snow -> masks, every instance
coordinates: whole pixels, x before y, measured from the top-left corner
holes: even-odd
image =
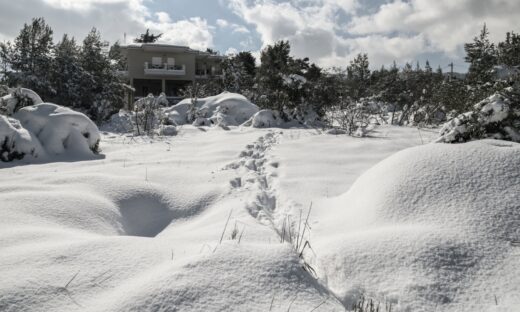
[[[518,109],[512,108],[510,100],[497,93],[474,105],[474,111],[467,112],[460,115],[445,123],[440,131],[440,136],[436,141],[450,143],[467,141],[472,139],[487,138],[493,138],[511,140],[516,142],[520,142],[520,130],[516,121],[518,114]]]
[[[0,98],[0,111],[3,110],[6,115],[12,115],[17,107],[19,98],[25,98],[29,99],[32,103],[34,105],[38,104],[43,103],[42,99],[40,97],[37,93],[32,90],[24,88],[17,88],[12,90],[11,88],[10,93]]]
[[[501,301],[518,303],[520,291],[519,269],[503,273],[502,267],[512,267],[515,262],[513,242],[518,240],[518,195],[520,191],[520,181],[518,173],[520,144],[506,145],[489,140],[459,145],[431,144],[399,152],[365,172],[347,192],[335,198],[317,202],[316,209],[327,209],[313,229],[313,247],[317,255],[316,264],[323,279],[327,280],[329,287],[346,303],[352,303],[360,292],[371,297],[393,301],[400,310],[420,310],[425,307],[443,304],[443,311],[475,311],[491,309],[495,304],[492,294],[499,294]],[[491,282],[485,279],[492,271],[503,276]]]
[[[39,141],[35,138],[33,134],[28,131],[21,126],[18,120],[0,115],[0,161],[10,161],[16,158],[30,157],[35,158],[44,153]]]
[[[243,124],[245,126],[250,126],[256,128],[264,128],[279,127],[283,125],[283,120],[279,116],[277,112],[268,109],[264,109],[259,111],[253,115],[250,119]]]
[[[196,99],[192,104],[192,99],[188,98],[171,107],[164,110],[164,114],[174,123],[178,125],[182,125],[187,124],[190,119],[190,115],[195,118],[196,125],[202,125],[211,124],[219,126],[237,126],[245,122],[259,110],[257,106],[253,104],[243,96],[235,93],[224,92],[219,95]],[[191,108],[194,104],[194,109]]]
[[[92,154],[100,140],[100,135],[97,126],[85,115],[65,107],[50,103],[43,103],[36,105],[22,108],[13,116],[19,120],[22,126],[32,133],[36,134],[43,147],[49,156],[53,156],[67,153],[79,156]]]
[[[0,164],[0,306],[2,311],[309,311],[343,311],[362,294],[382,302],[393,302],[393,311],[425,311],[436,305],[440,311],[487,311],[495,308],[494,294],[498,301],[497,311],[514,311],[520,302],[516,247],[510,242],[518,239],[518,209],[519,174],[518,144],[491,140],[458,145],[426,144],[436,137],[435,131],[413,128],[380,126],[363,138],[326,134],[310,129],[268,129],[229,126],[229,132],[216,127],[202,129],[189,125],[176,127],[177,135],[152,138],[110,133],[102,134],[104,159],[72,162]],[[310,230],[306,236],[314,252],[306,250],[303,257],[316,270],[318,279],[303,269],[302,261],[289,243],[281,243],[279,233],[282,220],[296,220],[301,208],[306,213],[311,201]]]

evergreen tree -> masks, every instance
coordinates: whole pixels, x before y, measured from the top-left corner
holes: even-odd
[[[506,41],[498,43],[498,63],[510,66],[520,66],[520,35],[513,32],[508,32],[506,35]]]
[[[153,43],[157,41],[163,34],[155,35],[149,33],[149,29],[147,29],[145,33],[140,35],[140,37],[135,39],[134,38],[134,42],[139,43]]]
[[[32,89],[36,92],[43,98],[49,97],[55,94],[50,81],[50,75],[52,63],[53,37],[53,31],[45,22],[44,18],[34,18],[30,24],[25,24],[19,34],[15,39],[13,45],[7,44],[2,44],[2,59],[9,64],[4,66],[5,70],[8,66],[11,71],[7,75],[9,84],[16,85]]]
[[[230,92],[239,93],[245,95],[250,95],[251,90],[253,86],[254,80],[254,76],[250,75],[241,59],[237,56],[231,56],[226,59],[222,62],[222,68],[223,76],[222,81],[224,89]]]
[[[484,24],[479,36],[475,37],[472,43],[466,43],[464,47],[466,54],[465,60],[470,64],[467,77],[468,82],[472,85],[482,85],[493,81],[494,76],[493,71],[493,66],[497,64],[495,46],[489,40],[489,32],[486,25]]]
[[[108,56],[111,63],[113,67],[120,71],[125,70],[126,70],[126,57],[123,55],[119,41],[116,41],[110,48]]]
[[[354,100],[358,100],[368,95],[367,93],[369,88],[370,82],[370,74],[369,63],[367,54],[358,54],[355,59],[350,62],[350,64],[347,68],[347,73],[349,93]]]
[[[84,40],[81,52],[81,64],[86,73],[82,88],[83,92],[82,103],[83,108],[87,110],[88,114],[97,120],[98,124],[112,113],[124,106],[125,96],[128,86],[122,82],[116,71],[116,67],[111,65],[109,59],[102,51],[102,41],[99,33],[94,27]]]
[[[51,79],[56,91],[55,102],[65,106],[76,107],[81,107],[82,100],[85,95],[83,91],[84,81],[89,78],[82,67],[80,60],[80,49],[77,45],[74,38],[69,38],[67,34],[65,34],[60,42],[55,46]]]
[[[242,64],[244,68],[244,69],[250,77],[254,77],[256,73],[256,61],[255,57],[250,53],[252,52],[239,52],[236,56],[236,57]]]

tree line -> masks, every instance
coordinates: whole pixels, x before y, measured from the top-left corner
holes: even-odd
[[[129,87],[117,72],[125,66],[118,44],[114,45],[109,53],[105,53],[99,31],[93,28],[79,45],[74,38],[64,34],[59,43],[53,44],[53,30],[45,22],[44,18],[34,18],[30,24],[25,24],[13,42],[0,43],[0,62],[1,68],[0,83],[13,87],[18,86],[31,89],[38,93],[46,101],[53,102],[82,111],[98,122],[106,118],[111,114],[124,106],[126,91],[131,91]]]
[[[465,78],[455,77],[443,72],[441,68],[433,69],[429,63],[406,64],[400,68],[395,64],[371,71],[368,54],[359,54],[344,67],[323,69],[306,58],[292,57],[289,41],[280,41],[266,47],[261,51],[259,66],[251,52],[242,52],[228,57],[222,63],[222,75],[199,81],[187,87],[184,91],[186,97],[204,97],[226,91],[243,94],[260,107],[277,111],[286,120],[298,118],[303,120],[310,115],[338,124],[352,133],[361,123],[367,123],[369,116],[385,113],[388,123],[401,125],[422,123],[427,124],[438,123],[472,109],[473,105],[494,93],[518,85],[518,69],[520,65],[520,35],[513,32],[507,33],[505,40],[496,45],[490,42],[486,25],[472,42],[464,44],[469,69]],[[53,44],[53,31],[42,18],[36,18],[29,24],[25,24],[13,42],[0,43],[0,83],[33,89],[46,100],[81,110],[99,122],[123,107],[126,99],[125,92],[133,92],[118,71],[124,69],[126,65],[118,43],[114,44],[106,54],[100,34],[94,27],[79,45],[74,38],[64,35],[57,44]],[[514,73],[503,77],[497,71],[498,64]],[[141,37],[151,36],[148,32]]]

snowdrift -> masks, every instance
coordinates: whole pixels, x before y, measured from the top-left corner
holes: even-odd
[[[491,140],[484,140],[459,145],[431,144],[408,149],[393,155],[370,169],[358,179],[347,193],[319,205],[329,206],[328,215],[313,232],[313,246],[318,257],[315,264],[321,276],[348,307],[362,295],[385,302],[392,302],[399,311],[425,311],[436,307],[443,311],[488,311],[496,306],[494,295],[501,309],[520,305],[520,268],[518,264],[518,249],[520,218],[519,196],[520,192],[520,144]]]
[[[238,126],[246,121],[259,111],[259,108],[242,95],[234,93],[225,92],[218,95],[196,100],[194,106],[191,99],[185,99],[173,106],[164,110],[164,114],[169,120],[175,124],[180,125],[186,124],[193,119],[197,125],[205,125]]]

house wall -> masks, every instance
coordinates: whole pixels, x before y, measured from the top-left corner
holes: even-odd
[[[193,81],[195,78],[195,55],[186,53],[159,52],[149,51],[144,51],[140,49],[127,49],[126,53],[129,77],[135,79],[157,79],[180,80],[188,80]],[[167,58],[171,57],[175,58],[175,65],[186,65],[186,74],[181,76],[149,75],[145,75],[144,68],[145,61],[151,64],[152,60],[152,57],[162,57],[163,63],[167,63]]]

